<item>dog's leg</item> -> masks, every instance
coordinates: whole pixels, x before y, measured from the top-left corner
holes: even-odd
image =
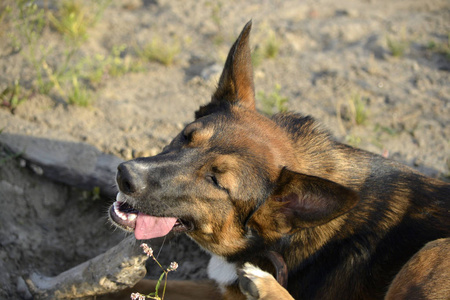
[[[420,299],[450,299],[450,238],[432,241],[427,244],[407,262],[397,275],[391,285],[386,296],[385,300]]]
[[[164,300],[182,300],[205,299],[221,299],[223,298],[215,282],[211,280],[196,281],[178,280],[168,280]],[[148,280],[144,279],[137,283],[134,287],[126,289],[120,292],[102,296],[97,296],[96,300],[129,300],[132,293],[136,293],[138,292],[145,295],[154,292],[156,287],[157,281],[155,280]],[[162,282],[158,292],[159,296],[162,296],[163,284]]]
[[[256,300],[258,299],[263,300],[268,299],[293,300],[292,296],[280,285],[272,275],[256,267],[249,263],[246,263],[243,268],[239,273],[239,285],[242,292],[246,296],[248,300]]]

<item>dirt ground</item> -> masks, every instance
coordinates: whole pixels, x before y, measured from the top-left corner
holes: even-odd
[[[105,78],[92,92],[92,104],[88,107],[68,105],[66,99],[53,93],[46,95],[35,93],[12,111],[6,106],[0,107],[0,142],[5,134],[48,139],[49,143],[64,141],[93,145],[101,151],[124,159],[155,154],[192,120],[195,110],[210,99],[229,48],[246,22],[253,19],[252,44],[256,49],[263,49],[269,39],[274,37],[280,51],[272,58],[263,58],[254,69],[256,90],[259,101],[272,94],[288,98],[287,109],[311,115],[322,122],[338,140],[402,162],[430,176],[448,181],[450,173],[450,3],[446,0],[410,0],[398,1],[382,0],[228,1],[115,0],[107,7],[98,23],[88,31],[89,38],[83,43],[77,55],[86,57],[109,53],[114,46],[124,44],[128,46],[120,56],[134,58],[132,45],[143,45],[157,36],[163,41],[178,41],[180,52],[169,67],[154,61],[145,63],[139,71]],[[114,199],[99,198],[91,191],[84,191],[54,182],[21,166],[21,160],[4,152],[2,147],[0,162],[0,299],[19,299],[25,296],[20,277],[35,272],[53,276],[103,252],[122,240],[126,234],[110,228],[105,212]],[[163,263],[176,260],[181,267],[170,278],[200,278],[205,276],[206,254],[185,237],[178,237],[165,243],[159,257]],[[0,92],[19,78],[32,85],[32,68],[22,54],[12,51],[8,42],[0,42]],[[64,43],[57,32],[48,29],[42,42],[64,48]],[[406,45],[401,54],[395,57],[393,41]],[[151,276],[159,275],[159,271],[150,265]]]

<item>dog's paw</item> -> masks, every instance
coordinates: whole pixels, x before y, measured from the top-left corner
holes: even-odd
[[[242,293],[246,296],[248,300],[260,300],[271,299],[290,300],[294,300],[289,294],[286,289],[284,289],[270,273],[266,272],[255,266],[249,263],[245,263],[242,269],[238,270],[239,280],[239,286]]]
[[[249,300],[260,299],[262,298],[264,293],[262,289],[265,284],[269,281],[276,281],[274,277],[270,274],[253,265],[249,263],[245,263],[243,267],[239,272],[239,286],[242,292]]]

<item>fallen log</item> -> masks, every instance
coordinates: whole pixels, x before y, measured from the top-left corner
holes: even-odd
[[[123,160],[115,156],[103,153],[93,146],[84,143],[53,140],[22,135],[2,133],[0,136],[0,142],[5,149],[12,154],[20,157],[22,166],[27,167],[37,174],[44,176],[54,181],[82,189],[91,190],[98,187],[101,195],[110,198],[115,198],[117,191],[114,180],[117,167]]]

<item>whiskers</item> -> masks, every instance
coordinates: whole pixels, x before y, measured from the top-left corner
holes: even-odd
[[[158,251],[157,256],[156,254],[156,259],[158,259],[160,254],[161,253],[163,248],[165,244],[167,235],[166,236],[165,235]]]

